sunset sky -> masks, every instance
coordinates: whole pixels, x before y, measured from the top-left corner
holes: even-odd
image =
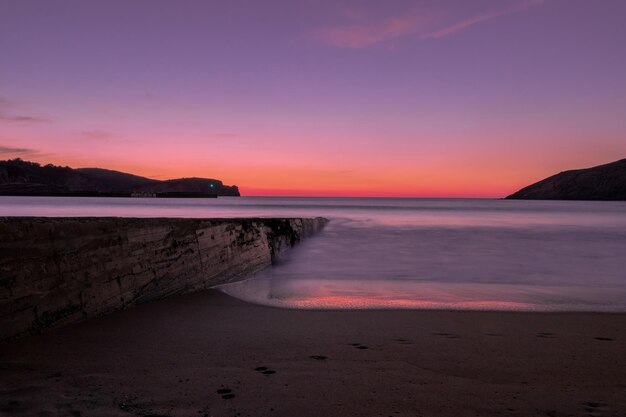
[[[240,187],[243,195],[296,195],[501,197],[548,175],[566,169],[596,165],[626,157],[626,0],[388,0],[384,1],[252,0],[163,1],[159,0],[1,0],[0,11],[0,159],[14,158],[81,167],[105,167],[160,179],[196,176],[217,178]]]

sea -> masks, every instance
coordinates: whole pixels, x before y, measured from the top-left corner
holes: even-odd
[[[0,197],[0,216],[96,216],[221,218],[244,217],[327,217],[330,221],[321,233],[303,242],[275,265],[246,280],[218,287],[221,291],[248,302],[277,307],[303,309],[436,309],[457,310],[626,312],[626,202],[536,201],[482,199],[340,198],[269,197],[222,197],[215,199]]]

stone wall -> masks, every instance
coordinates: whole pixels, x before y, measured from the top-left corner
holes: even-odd
[[[302,219],[199,219],[81,218],[0,218],[0,340],[39,332],[43,329],[108,313],[141,303],[245,278],[271,264],[281,253],[302,239],[322,229],[328,220],[322,218]]]

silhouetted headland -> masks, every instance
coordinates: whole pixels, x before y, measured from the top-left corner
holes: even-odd
[[[602,200],[609,201],[626,200],[626,158],[614,162],[589,168],[565,171],[542,180],[526,187],[507,197],[507,199],[565,200]]]
[[[48,164],[43,166],[37,163],[22,160],[18,159],[0,161],[0,195],[27,196],[89,196],[112,197],[201,197],[208,198],[220,196],[240,196],[238,187],[225,185],[220,180],[204,178],[187,178],[173,179],[161,181],[118,171],[98,168],[80,168],[76,169]]]

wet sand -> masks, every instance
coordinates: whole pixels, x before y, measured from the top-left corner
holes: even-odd
[[[270,308],[244,303],[215,291],[205,291],[152,303],[52,331],[45,334],[0,345],[0,415],[28,416],[410,416],[626,416],[626,314],[610,314],[419,311],[307,311]]]

